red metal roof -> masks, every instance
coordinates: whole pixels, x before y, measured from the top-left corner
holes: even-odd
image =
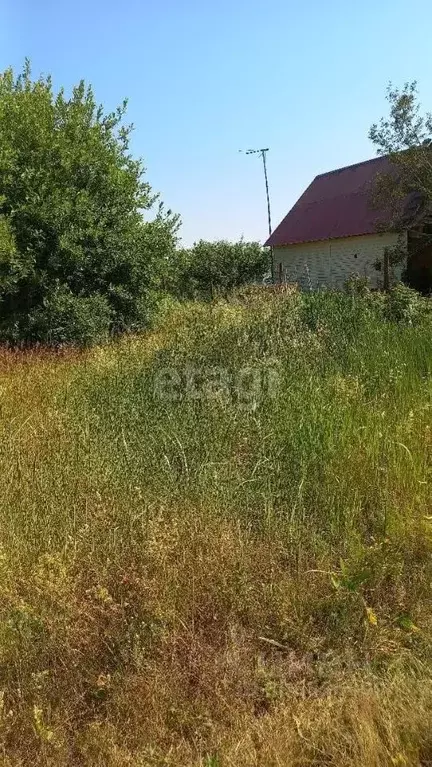
[[[266,245],[277,246],[375,233],[379,225],[385,223],[386,213],[373,208],[371,202],[371,189],[377,175],[391,172],[389,157],[378,157],[367,161],[318,175],[267,240]]]

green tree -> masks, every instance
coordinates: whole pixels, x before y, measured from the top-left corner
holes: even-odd
[[[394,211],[394,224],[398,224],[405,209],[399,204],[409,195],[415,195],[417,204],[432,201],[432,153],[430,148],[432,143],[432,117],[430,113],[422,114],[418,99],[417,82],[411,82],[404,85],[402,89],[395,88],[390,84],[387,90],[387,100],[389,104],[389,115],[370,127],[369,137],[380,155],[388,155],[396,172],[383,175],[378,181],[376,195]]]
[[[401,232],[407,229],[407,225],[419,219],[429,209],[432,202],[432,114],[423,113],[419,102],[416,82],[410,82],[399,89],[389,85],[387,91],[387,99],[390,107],[388,116],[371,126],[369,137],[380,155],[389,155],[392,171],[378,176],[373,192],[373,205],[387,211],[386,226]],[[432,229],[425,226],[421,239],[409,256],[406,278],[411,285],[426,291],[432,289],[432,270],[428,261],[424,256],[432,241]],[[400,244],[386,254],[389,264],[398,262],[406,256],[405,246]]]
[[[81,82],[68,98],[63,89],[55,95],[50,76],[32,80],[30,67],[27,61],[23,71],[17,78],[9,68],[0,77],[0,339],[11,342],[88,343],[101,340],[110,334],[141,329],[146,325],[160,286],[161,263],[169,258],[176,245],[177,218],[160,204],[151,220],[146,219],[158,199],[145,180],[142,162],[132,158],[128,149],[132,126],[122,124],[127,102],[111,113],[105,114],[103,108],[96,103],[92,89]]]
[[[225,294],[234,288],[241,285],[262,279],[268,267],[268,255],[259,243],[240,241],[234,243],[224,240],[212,242],[201,240],[188,249],[177,250],[174,257],[167,266],[168,282],[169,290],[182,298],[198,298],[209,299],[216,295]]]

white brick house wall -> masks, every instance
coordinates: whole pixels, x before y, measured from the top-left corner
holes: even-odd
[[[372,287],[377,288],[382,286],[383,273],[375,269],[374,265],[378,259],[382,260],[384,247],[394,247],[398,241],[398,235],[394,233],[380,233],[314,242],[275,247],[273,253],[275,281],[278,280],[280,268],[278,264],[282,264],[283,281],[298,283],[304,289],[316,289],[323,286],[340,289],[352,274],[369,277]],[[399,280],[404,264],[399,264],[395,267],[393,277]],[[407,238],[405,233],[405,246]]]

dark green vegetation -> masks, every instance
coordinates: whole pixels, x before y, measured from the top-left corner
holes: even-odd
[[[55,96],[49,77],[32,81],[28,65],[17,79],[9,69],[0,77],[0,223],[0,339],[15,343],[41,341],[52,344],[76,342],[80,344],[100,341],[112,333],[141,328],[147,324],[158,286],[158,263],[174,249],[177,218],[160,206],[150,222],[141,214],[157,201],[143,175],[142,163],[132,159],[128,151],[131,128],[122,125],[126,104],[109,115],[96,104],[92,90],[80,82],[69,99],[62,90]]]
[[[92,89],[81,82],[69,98],[64,92],[54,93],[50,78],[32,79],[28,64],[17,78],[10,69],[0,75],[0,340],[13,344],[88,345],[101,342],[111,336],[148,327],[159,300],[169,290],[182,297],[211,295],[263,275],[266,256],[258,244],[199,243],[189,251],[176,250],[179,218],[163,207],[145,179],[142,161],[133,159],[129,152],[131,126],[123,125],[126,103],[109,115],[96,103]]]
[[[269,272],[269,255],[258,242],[245,242],[241,240],[235,244],[225,241],[208,242],[201,240],[188,249],[177,249],[167,267],[167,275],[165,286],[170,293],[180,299],[192,299],[197,298],[203,300],[227,294],[232,289],[257,280],[261,280],[264,275]]]
[[[428,302],[401,288],[388,296],[321,293],[309,295],[253,289],[210,304],[188,304],[172,309],[153,333],[69,356],[3,353],[1,384],[0,618],[1,753],[4,765],[207,766],[387,767],[428,765],[432,759],[431,629],[430,588],[432,575],[431,480],[432,321]]]

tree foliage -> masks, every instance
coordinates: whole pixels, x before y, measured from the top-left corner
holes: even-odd
[[[177,218],[159,204],[151,221],[144,218],[158,201],[145,179],[142,162],[130,157],[129,142],[132,126],[123,125],[127,102],[108,115],[96,102],[92,89],[81,82],[68,98],[63,89],[55,95],[50,76],[33,80],[27,62],[24,70],[17,78],[10,68],[0,76],[0,339],[12,342],[87,343],[100,340],[109,334],[139,329],[146,325],[158,289],[161,263],[169,258],[176,245]]]
[[[370,127],[369,137],[375,145],[379,155],[389,155],[392,170],[388,173],[378,176],[373,191],[373,205],[387,212],[386,219],[386,228],[390,227],[401,233],[398,245],[391,249],[387,249],[386,255],[389,264],[404,261],[406,257],[406,243],[402,234],[409,227],[421,221],[426,213],[430,214],[432,202],[432,115],[428,113],[423,114],[419,103],[416,81],[404,85],[402,89],[395,88],[390,84],[387,90],[387,98],[390,107],[389,115]],[[432,270],[429,251],[432,240],[432,230],[430,225],[424,225],[422,233],[415,246],[409,246],[409,256],[403,278],[413,287],[426,293],[432,289]]]
[[[242,240],[233,243],[225,240],[212,242],[201,240],[188,249],[179,249],[167,267],[167,284],[171,292],[182,298],[196,298],[209,299],[216,295],[225,294],[234,288],[241,285],[262,279],[268,267],[268,254],[258,242],[246,242]]]
[[[410,195],[410,206],[409,213],[432,201],[432,117],[430,113],[423,114],[418,99],[417,82],[408,82],[400,89],[394,87],[390,84],[387,90],[387,100],[389,104],[389,115],[370,127],[369,137],[380,155],[388,155],[396,172],[383,175],[378,178],[374,195],[376,203],[379,207],[385,207],[393,213],[392,225],[396,228],[402,228],[407,210],[401,203]]]

